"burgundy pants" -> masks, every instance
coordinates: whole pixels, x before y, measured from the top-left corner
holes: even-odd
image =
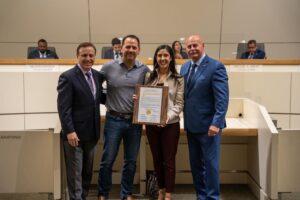
[[[154,166],[158,181],[158,185],[160,189],[165,188],[167,192],[173,192],[175,183],[175,176],[176,170],[175,165],[177,149],[180,131],[180,126],[178,121],[177,123],[169,124],[164,127],[161,127],[149,125],[146,126],[146,132],[152,153]]]

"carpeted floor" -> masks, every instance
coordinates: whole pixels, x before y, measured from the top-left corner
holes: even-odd
[[[256,200],[255,196],[252,194],[247,185],[222,185],[221,188],[221,200],[242,200],[240,199],[247,200]],[[173,200],[195,200],[196,198],[194,193],[194,189],[192,185],[176,185],[175,191],[172,197]],[[119,186],[114,186],[111,193],[110,198],[110,199],[114,200],[118,200],[119,198]],[[86,200],[97,200],[96,195],[98,194],[93,191],[91,191],[90,197]],[[151,199],[147,196],[142,196],[136,195],[136,199]]]
[[[257,200],[255,196],[251,192],[247,185],[221,185],[221,200]],[[39,194],[0,194],[0,200],[49,200],[53,199],[52,194],[41,193]],[[195,200],[194,190],[192,185],[176,185],[175,191],[173,195],[173,200]],[[283,193],[279,195],[279,200],[300,200],[300,193]],[[114,185],[111,192],[110,196],[110,200],[119,200],[119,195],[120,185]],[[97,200],[97,193],[95,185],[90,192],[89,196],[86,200]],[[135,191],[136,195],[135,196],[137,200],[141,200],[150,199],[148,196],[144,196],[138,195],[138,189],[136,186]]]

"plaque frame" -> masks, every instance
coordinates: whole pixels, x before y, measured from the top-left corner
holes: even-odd
[[[136,94],[138,98],[135,100],[134,99],[134,104],[133,121],[131,121],[135,124],[157,125],[165,125],[166,120],[167,120],[168,102],[168,97],[169,87],[167,86],[156,86],[140,85],[136,85],[135,90],[135,94]],[[142,121],[138,121],[139,108],[140,100],[140,91],[142,87],[149,88],[162,88],[161,110],[160,117],[160,122],[158,123],[148,122]]]

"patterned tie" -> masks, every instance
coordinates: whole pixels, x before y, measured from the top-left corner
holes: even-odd
[[[197,66],[197,64],[194,64],[192,65],[190,71],[191,69],[190,74],[188,78],[187,85],[188,88],[190,85],[192,80],[195,73],[195,69]]]
[[[88,84],[92,93],[94,98],[95,98],[94,90],[94,86],[92,80],[92,75],[91,71],[87,72],[84,74],[86,75]]]

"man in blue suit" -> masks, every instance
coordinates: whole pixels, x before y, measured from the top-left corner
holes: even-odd
[[[257,45],[256,40],[249,40],[247,44],[247,46],[248,50],[241,55],[241,59],[265,59],[266,57],[265,52],[257,48]]]
[[[55,51],[50,51],[52,50],[48,49],[47,41],[45,39],[41,39],[38,41],[38,45],[37,48],[30,52],[27,58],[30,59],[58,59],[58,57]]]
[[[111,42],[112,46],[112,48],[107,50],[107,51],[104,52],[104,54],[103,58],[106,59],[112,59],[116,60],[121,59],[121,40],[117,38],[113,38]]]
[[[185,94],[184,117],[185,130],[187,133],[188,144],[189,148],[190,164],[195,188],[197,196],[197,200],[218,200],[220,195],[219,182],[219,166],[220,148],[221,130],[226,127],[225,116],[227,111],[229,98],[228,83],[228,79],[225,67],[222,63],[207,56],[204,50],[204,43],[199,35],[191,35],[186,41],[186,46],[187,52],[191,61],[186,62],[182,67],[180,72],[185,80]]]

